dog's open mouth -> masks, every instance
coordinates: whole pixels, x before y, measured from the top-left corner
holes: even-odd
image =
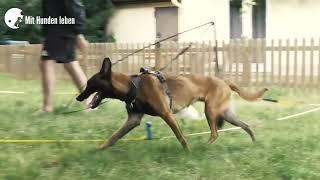
[[[91,101],[89,105],[90,108],[92,109],[96,108],[100,104],[104,97],[103,98],[103,93],[101,92],[97,92]]]

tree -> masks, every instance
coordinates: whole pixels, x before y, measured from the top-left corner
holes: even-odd
[[[86,10],[86,17],[87,15],[86,24],[85,35],[89,41],[93,42],[97,42],[114,41],[112,35],[106,34],[105,30],[109,21],[112,16],[114,12],[114,7],[111,0],[82,0]],[[18,30],[11,29],[6,26],[3,20],[0,24],[0,40],[6,39],[15,40],[19,40],[28,41],[31,43],[41,43],[43,39],[41,29],[41,25],[26,25],[21,23]],[[16,7],[22,9],[23,15],[34,16],[41,16],[41,0],[0,0],[0,14],[3,18],[7,10],[11,8]]]
[[[111,35],[106,33],[106,29],[112,16],[113,15],[115,10],[114,6],[111,1],[112,0],[83,0],[84,5],[86,9],[86,14],[87,20],[86,25],[85,34],[89,41],[93,42],[97,42],[114,41],[114,39]]]

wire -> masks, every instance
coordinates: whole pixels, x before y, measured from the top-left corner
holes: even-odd
[[[145,46],[142,48],[135,51],[120,59],[113,63],[111,64],[113,65],[118,64],[118,63],[123,61],[129,57],[135,54],[144,50],[145,49],[155,45],[159,43],[167,40],[177,36],[184,33],[194,30],[209,24],[213,26],[215,22],[211,21],[209,22],[208,22],[204,24],[197,26],[181,32],[177,33],[166,38],[160,40],[152,44]]]

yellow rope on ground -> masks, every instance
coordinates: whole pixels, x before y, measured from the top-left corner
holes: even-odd
[[[31,92],[17,91],[4,91],[0,90],[0,94],[31,94],[35,92]],[[76,94],[76,92],[57,92],[53,94],[61,95],[65,95]]]
[[[33,139],[35,140],[29,139],[0,139],[0,143],[72,143],[91,142],[102,142],[106,140],[99,139],[95,139],[79,140],[74,139],[64,140],[56,140],[42,139],[44,140],[38,139]],[[139,137],[125,139],[121,139],[124,141],[138,141],[147,140],[146,136],[143,136]],[[185,136],[196,136],[210,133],[210,131],[204,131],[206,132],[202,132],[196,133],[188,134]],[[219,130],[217,131],[221,132],[235,130],[240,129],[239,127],[233,127],[235,128],[231,128]],[[158,138],[154,138],[151,140],[158,139],[163,140],[171,138],[173,138],[176,136],[165,136],[167,137]]]

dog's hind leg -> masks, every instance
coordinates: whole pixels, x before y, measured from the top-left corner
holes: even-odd
[[[217,126],[217,122],[219,117],[217,113],[218,113],[218,109],[216,109],[214,104],[209,102],[206,102],[205,105],[205,113],[209,127],[210,127],[211,133],[210,137],[208,141],[209,144],[213,143],[218,137]]]
[[[133,113],[135,114],[128,114],[128,119],[122,127],[116,132],[106,141],[102,144],[100,145],[100,149],[105,149],[113,145],[121,138],[129,132],[136,127],[140,125],[141,120],[143,116],[143,114]]]
[[[249,134],[253,142],[254,140],[255,142],[255,137],[253,132],[248,125],[243,122],[233,113],[231,109],[228,109],[224,111],[223,115],[225,120],[230,123],[236,126],[240,127]]]

